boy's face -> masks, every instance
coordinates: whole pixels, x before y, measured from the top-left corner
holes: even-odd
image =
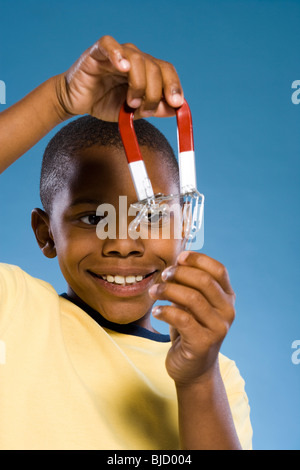
[[[54,197],[49,225],[62,273],[68,284],[68,295],[90,306],[110,321],[121,324],[134,322],[151,330],[150,315],[153,302],[148,294],[149,287],[160,281],[161,272],[168,266],[174,263],[181,250],[182,244],[181,240],[163,239],[120,239],[118,235],[119,223],[119,196],[127,196],[127,208],[136,201],[136,195],[123,149],[95,146],[81,152],[78,156],[74,157],[74,164],[67,178],[66,188]],[[158,153],[146,147],[141,148],[148,173],[155,193],[174,194],[178,192],[177,186]],[[96,226],[99,220],[96,215],[97,206],[106,203],[113,205],[116,210],[116,239],[100,239],[96,233]],[[123,277],[115,279],[115,276],[127,277],[129,283],[118,284]],[[104,279],[108,276],[114,276],[115,282],[111,283]],[[144,276],[141,281],[135,276]],[[128,217],[128,224],[133,219]]]

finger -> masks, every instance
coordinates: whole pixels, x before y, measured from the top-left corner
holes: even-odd
[[[176,341],[176,340],[179,335],[184,349],[190,351],[190,354],[197,355],[202,351],[204,345],[202,340],[200,339],[208,336],[211,338],[211,342],[213,343],[224,340],[222,336],[215,335],[207,335],[208,331],[196,321],[194,317],[187,312],[177,307],[169,306],[161,306],[153,308],[153,313],[154,317],[169,324],[171,330],[178,332],[178,336],[174,338],[172,342]]]
[[[235,297],[235,294],[232,288],[228,272],[225,266],[219,262],[212,258],[211,258],[204,254],[190,251],[187,251],[180,254],[177,259],[178,264],[182,265],[186,265],[207,271],[212,276],[217,280],[225,292]]]
[[[183,104],[184,100],[184,95],[182,87],[176,70],[174,66],[167,62],[155,59],[159,66],[160,67],[163,79],[163,88],[164,96],[166,101],[169,106],[175,108],[179,107]]]
[[[227,307],[232,308],[235,300],[233,296],[225,292],[217,280],[208,272],[201,269],[188,266],[172,266],[163,271],[162,276],[163,281],[174,282],[200,291],[203,295],[214,308],[221,310]]]
[[[176,329],[172,326],[170,324],[170,337],[172,344],[180,335],[177,329]]]
[[[179,332],[173,326],[169,325],[170,326],[169,331],[170,338],[172,343],[180,336]],[[157,315],[159,313],[161,306],[155,306],[152,311],[152,313],[155,317],[157,311]],[[180,306],[175,304],[172,304],[172,307],[180,309]]]
[[[184,101],[183,90],[178,75],[174,66],[167,62],[155,58],[148,54],[141,52],[134,44],[126,44],[125,46],[138,52],[144,56],[146,64],[150,67],[147,71],[147,84],[150,101],[159,103],[159,106],[145,106],[145,109],[154,110],[158,108],[155,114],[156,117],[161,117],[172,116],[175,114],[174,109],[182,105]],[[155,92],[155,98],[151,97],[151,92]],[[160,85],[162,88],[160,91]]]
[[[177,114],[175,108],[169,106],[166,102],[163,97],[162,97],[155,111],[143,114],[143,112],[140,113],[140,109],[138,109],[135,113],[135,118],[139,118],[142,117],[146,118],[151,116],[159,118],[166,117],[173,117]]]
[[[130,63],[127,59],[124,53],[124,48],[112,37],[107,35],[98,40],[91,49],[90,54],[92,57],[99,61],[103,61],[108,59],[113,66],[119,71],[124,73],[129,71],[130,67]]]
[[[223,324],[225,325],[227,332],[233,320],[226,310],[226,315],[222,309],[222,313],[212,307],[202,293],[194,289],[184,286],[172,283],[167,283],[163,284],[156,284],[149,289],[149,295],[156,300],[163,300],[168,301],[180,306],[181,309],[185,311],[190,312],[197,322],[201,324],[202,326],[212,330],[220,328],[223,329]]]
[[[146,117],[154,115],[162,98],[163,90],[162,92],[163,83],[161,71],[157,64],[152,60],[145,59],[146,77],[146,87],[141,108],[139,110],[140,115]]]
[[[147,80],[146,67],[145,60],[142,54],[135,50],[131,50],[127,49],[126,54],[127,58],[130,63],[130,69],[128,73],[128,83],[127,102],[130,107],[135,108],[139,108],[142,104],[147,84]]]

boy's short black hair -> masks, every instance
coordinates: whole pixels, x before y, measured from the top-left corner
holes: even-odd
[[[118,148],[123,148],[122,142],[118,128],[118,123],[103,121],[89,115],[86,115],[70,122],[54,135],[54,136],[49,142],[45,150],[42,163],[40,183],[40,197],[44,209],[50,216],[54,196],[63,188],[67,180],[66,176],[72,163],[72,156],[79,151],[95,145],[104,146],[112,146]],[[140,119],[133,122],[138,141],[140,146],[146,146],[159,152],[160,153],[176,184],[179,185],[179,176],[178,163],[173,150],[166,138],[157,128],[145,120]]]

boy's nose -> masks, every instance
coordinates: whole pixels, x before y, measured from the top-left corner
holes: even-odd
[[[141,239],[134,240],[129,237],[125,239],[111,239],[107,238],[104,242],[102,248],[102,252],[103,256],[108,256],[113,257],[111,256],[126,258],[130,256],[143,256],[145,249]]]

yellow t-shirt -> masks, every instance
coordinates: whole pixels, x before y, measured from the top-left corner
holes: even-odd
[[[102,449],[111,450],[170,450],[179,449],[176,394],[174,383],[165,370],[165,358],[171,342],[165,336],[156,334],[148,335],[144,329],[122,333],[101,326],[86,312],[65,298],[58,295],[50,284],[34,278],[15,266],[0,264],[0,450],[90,450]],[[220,354],[220,367],[238,435],[244,449],[251,449],[252,433],[250,421],[248,400],[244,390],[244,383],[234,362]]]

